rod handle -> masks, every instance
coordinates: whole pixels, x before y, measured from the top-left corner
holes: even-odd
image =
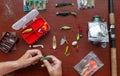
[[[117,57],[116,52],[116,48],[111,48],[111,64],[112,72],[112,76],[117,76],[117,60],[116,55]]]
[[[115,20],[114,13],[110,13],[110,24],[115,24]]]

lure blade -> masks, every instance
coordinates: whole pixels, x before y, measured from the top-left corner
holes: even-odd
[[[61,39],[60,44],[61,45],[63,45],[66,41],[67,45],[68,43],[65,36]]]
[[[27,29],[22,32],[23,34],[26,33],[33,31],[32,30],[32,28],[29,28]]]
[[[75,46],[79,43],[77,41],[73,41],[72,44],[74,46]]]
[[[53,39],[53,49],[55,50],[57,47],[56,36],[54,34]]]
[[[60,42],[60,45],[63,45],[66,41],[63,37]]]
[[[77,41],[80,40],[80,34],[77,34],[76,39]]]

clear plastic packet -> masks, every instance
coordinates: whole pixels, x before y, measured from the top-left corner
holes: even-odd
[[[92,42],[93,42],[94,45],[98,45],[96,44],[101,43],[101,47],[104,48],[108,47],[107,46],[107,42],[109,42],[109,35],[107,25],[107,21],[106,23],[105,19],[101,19],[100,16],[96,15],[97,16],[94,16],[92,21],[90,22],[88,22],[88,40]]]
[[[91,76],[99,69],[104,65],[101,61],[95,54],[93,51],[91,52],[86,56],[77,64],[74,66],[74,69],[82,76]]]
[[[77,0],[78,8],[79,10],[83,9],[94,8],[95,6],[95,0]]]
[[[24,11],[31,11],[33,9],[41,10],[45,10],[46,9],[46,5],[48,2],[48,0],[23,0],[23,7]]]
[[[88,22],[89,31],[88,32],[88,39],[89,41],[98,42],[109,42],[109,39],[107,26],[107,22]],[[97,29],[97,30],[96,31],[96,29]]]

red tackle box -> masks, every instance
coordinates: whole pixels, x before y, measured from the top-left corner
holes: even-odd
[[[22,29],[20,30],[20,34],[25,41],[29,44],[31,44],[29,45],[33,44],[39,39],[46,34],[47,34],[50,29],[50,27],[46,21],[41,17],[37,18],[35,17],[40,13],[35,9],[33,10],[26,15],[14,24],[13,24],[12,28],[16,30]],[[34,21],[32,22],[28,25],[26,25],[27,23],[31,21],[32,20]]]
[[[20,33],[21,33],[21,35],[25,41],[29,44],[32,44],[36,42],[36,41],[47,33],[48,33],[48,32],[50,29],[50,27],[47,23],[43,18],[39,18],[37,19],[31,23],[31,24],[26,27],[27,28],[22,29]],[[33,30],[25,33],[23,33],[23,32],[28,29],[32,28],[31,29]]]

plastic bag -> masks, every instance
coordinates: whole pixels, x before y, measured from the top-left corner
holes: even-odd
[[[91,52],[85,57],[77,64],[74,66],[74,69],[82,76],[91,76],[99,69],[104,65],[100,60],[95,54],[93,51]]]

